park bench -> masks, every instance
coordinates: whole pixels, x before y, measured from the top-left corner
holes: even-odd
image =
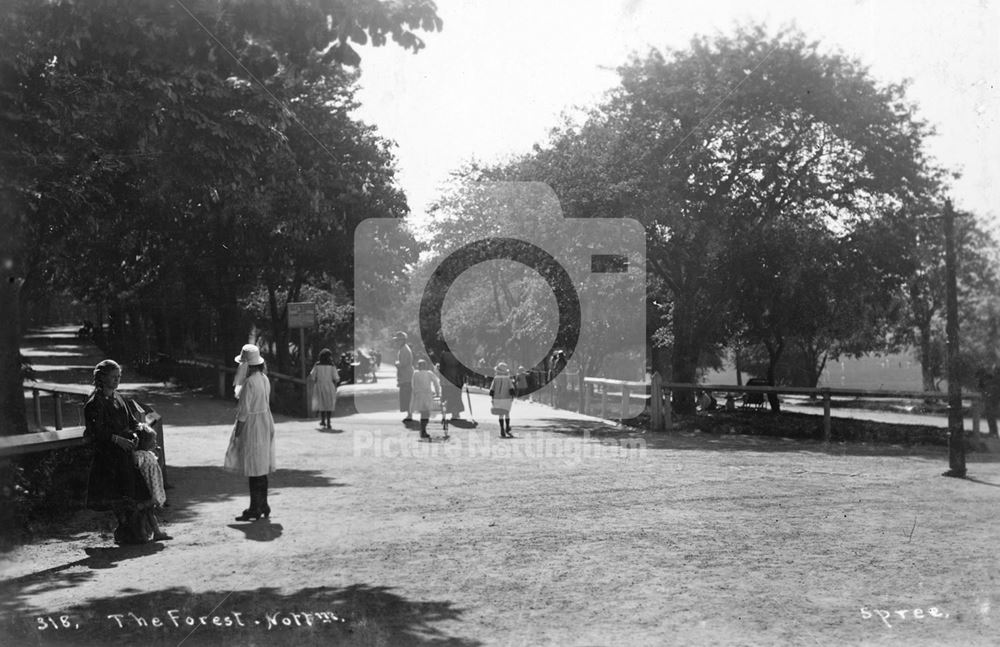
[[[13,456],[85,445],[82,402],[78,402],[77,411],[77,425],[64,428],[63,404],[67,396],[76,396],[89,397],[93,390],[92,386],[53,383],[33,380],[25,380],[24,389],[32,391],[32,427],[37,430],[30,433],[0,436],[0,459],[5,459]],[[157,433],[157,452],[165,486],[167,485],[163,428],[161,416],[151,406],[126,397],[125,401],[134,407],[133,414],[139,419],[144,421]],[[43,422],[41,401],[44,393],[52,398],[54,429],[47,429]]]

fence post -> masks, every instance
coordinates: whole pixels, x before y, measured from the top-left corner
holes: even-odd
[[[601,413],[600,418],[605,419],[606,417],[607,391],[607,384],[603,383],[599,386],[601,386]]]
[[[587,415],[591,415],[589,414],[591,408],[590,404],[592,391],[592,384],[584,382],[583,387],[583,408],[581,412]]]
[[[829,442],[831,437],[831,398],[829,388],[822,388],[823,395],[824,411],[823,427],[824,433],[824,442]]]
[[[663,402],[664,424],[664,430],[668,432],[672,430],[672,395],[669,389],[664,389],[662,393]]]
[[[62,394],[58,392],[52,392],[55,423],[55,430],[61,430],[63,427],[62,404]]]
[[[654,372],[650,386],[650,419],[651,431],[658,432],[663,430],[662,382],[662,379],[658,372]]]
[[[32,389],[33,404],[34,416],[36,425],[40,430],[44,428],[42,424],[40,393],[38,389]]]
[[[973,430],[974,435],[978,438],[980,431],[982,402],[982,398],[974,398],[972,402]]]
[[[219,368],[218,373],[218,397],[221,399],[225,399],[225,371],[221,368]]]
[[[626,414],[628,410],[629,401],[630,397],[630,388],[626,385],[622,384],[621,404],[620,421],[624,421],[626,418]]]

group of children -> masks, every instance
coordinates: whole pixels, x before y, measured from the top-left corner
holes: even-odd
[[[440,381],[425,358],[417,361],[412,381],[411,409],[420,413],[420,438],[430,439],[427,429],[435,397],[440,397],[441,391]],[[491,401],[491,414],[498,416],[501,438],[514,438],[511,433],[510,414],[513,401],[517,394],[517,388],[506,363],[501,362],[497,365],[489,390]]]
[[[309,379],[313,386],[313,392],[311,400],[312,409],[320,414],[320,428],[331,428],[331,418],[336,405],[339,374],[333,363],[333,353],[328,349],[324,349],[320,352],[318,360],[310,372]],[[438,377],[426,359],[419,359],[416,364],[412,379],[410,409],[420,413],[420,438],[430,439],[427,429],[434,404],[434,399],[441,397],[441,385]],[[500,438],[514,438],[511,433],[510,414],[512,403],[517,394],[517,386],[506,363],[501,362],[497,366],[489,390],[491,401],[491,413],[498,416],[500,427]]]

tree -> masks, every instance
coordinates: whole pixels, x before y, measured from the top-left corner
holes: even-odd
[[[733,335],[735,319],[730,287],[736,277],[727,261],[730,249],[764,229],[783,223],[800,222],[832,231],[849,231],[859,224],[887,217],[935,190],[940,178],[920,148],[929,131],[906,102],[904,84],[879,85],[860,64],[839,54],[828,54],[793,31],[770,37],[762,27],[739,29],[732,37],[695,38],[686,51],[654,52],[620,67],[621,85],[578,127],[567,125],[553,133],[550,144],[533,152],[536,177],[551,182],[571,217],[618,216],[638,219],[646,227],[649,280],[651,298],[669,329],[656,336],[671,343],[671,366],[653,365],[679,382],[695,381],[700,355]],[[693,397],[675,393],[680,410],[693,409]]]
[[[904,315],[895,332],[896,343],[915,347],[921,366],[924,391],[936,391],[940,380],[944,375],[944,331],[943,312],[945,301],[944,241],[941,221],[935,210],[927,209],[909,225],[908,234],[915,240],[913,260],[899,299]],[[957,277],[962,307],[960,314],[964,347],[979,347],[987,357],[992,355],[980,335],[988,339],[990,303],[1000,288],[1000,277],[997,270],[997,242],[976,221],[972,214],[958,211],[955,222],[958,256]],[[973,375],[974,370],[965,370],[962,374]]]
[[[165,3],[154,0],[96,0],[92,2],[15,0],[0,19],[0,74],[3,222],[8,237],[2,265],[3,333],[0,337],[2,434],[25,430],[17,353],[19,335],[18,304],[23,294],[41,294],[53,285],[32,287],[29,282],[61,279],[95,275],[114,267],[137,273],[160,270],[136,283],[123,276],[124,293],[112,289],[114,309],[137,303],[135,292],[158,281],[178,279],[171,266],[143,260],[168,259],[186,242],[209,242],[212,267],[190,266],[183,280],[202,290],[216,311],[218,328],[236,339],[240,336],[238,294],[248,284],[243,270],[253,259],[240,254],[241,228],[235,199],[253,184],[256,159],[286,145],[287,135],[298,123],[288,103],[304,82],[318,82],[359,61],[350,43],[384,44],[388,38],[415,52],[424,46],[415,32],[441,29],[435,6],[430,0],[302,0],[295,2],[236,0],[196,0],[186,3]],[[52,252],[79,249],[76,267],[61,263]],[[229,339],[217,347],[232,348]],[[142,321],[141,313],[127,318]]]

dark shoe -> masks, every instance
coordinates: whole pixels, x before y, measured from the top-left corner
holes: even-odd
[[[265,503],[262,510],[262,513],[261,513],[264,518],[268,518],[271,510],[269,506]]]
[[[260,518],[261,514],[259,511],[247,509],[242,512],[242,514],[234,519],[237,521],[254,521]]]
[[[164,532],[158,532],[153,535],[153,541],[162,541],[171,540],[174,538],[168,534]]]

